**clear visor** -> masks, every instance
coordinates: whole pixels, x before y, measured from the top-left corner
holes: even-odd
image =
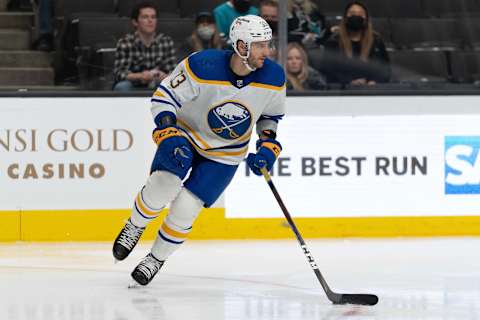
[[[275,48],[275,42],[273,40],[269,40],[265,41],[251,42],[251,48],[255,50],[261,50],[265,49],[274,50]]]

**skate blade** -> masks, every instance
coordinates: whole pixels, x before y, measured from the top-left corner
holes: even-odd
[[[141,285],[136,282],[132,282],[128,285],[128,289],[133,289],[142,287]]]

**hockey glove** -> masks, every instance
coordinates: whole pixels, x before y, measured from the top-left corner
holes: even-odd
[[[250,153],[247,158],[247,164],[254,174],[261,175],[260,169],[264,167],[269,171],[271,170],[282,149],[282,148],[279,142],[273,139],[269,138],[270,139],[260,139],[256,141],[257,151],[256,153]]]
[[[191,166],[193,158],[193,154],[190,143],[188,141],[182,134],[178,127],[172,124],[170,125],[154,129],[152,136],[154,141],[158,146],[154,161],[152,165],[152,171],[155,169],[164,169],[178,176],[183,179]]]

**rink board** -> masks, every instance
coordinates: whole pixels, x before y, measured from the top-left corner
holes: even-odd
[[[288,112],[281,124],[279,134],[284,150],[272,173],[273,180],[288,208],[305,237],[362,237],[480,235],[480,128],[479,97],[311,97],[287,99]],[[112,240],[127,217],[135,195],[146,179],[155,148],[150,139],[152,124],[147,98],[3,98],[0,114],[0,240],[57,241]],[[213,208],[205,209],[195,223],[191,239],[271,239],[292,237],[291,233],[276,202],[263,179],[252,175],[242,162],[232,183]],[[157,228],[152,225],[146,235],[146,239],[154,239]]]
[[[0,219],[1,241],[110,241],[114,239],[129,215],[129,210],[92,210],[82,211],[73,210],[69,211],[30,211],[6,215],[7,219],[2,218],[5,212],[0,212],[2,219]],[[480,235],[480,217],[476,216],[456,217],[396,217],[334,218],[296,218],[295,222],[304,238],[380,237],[396,237],[400,236],[415,237]],[[294,237],[285,220],[281,218],[247,218],[231,219],[225,218],[225,210],[221,208],[204,209],[195,223],[189,239],[205,240],[214,239],[281,239]],[[146,240],[154,240],[161,222],[167,211],[149,225],[142,238]]]

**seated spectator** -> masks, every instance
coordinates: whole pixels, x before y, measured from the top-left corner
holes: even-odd
[[[114,90],[121,91],[126,91],[134,89],[144,89],[153,88],[163,80],[174,68],[176,64],[176,58],[173,40],[168,36],[156,33],[157,19],[157,11],[154,3],[149,1],[142,1],[134,6],[131,17],[133,25],[136,31],[132,34],[128,34],[118,41],[116,50],[114,72],[115,81]]]
[[[259,14],[269,25],[272,30],[272,38],[274,46],[270,51],[269,58],[276,61],[278,53],[277,51],[278,41],[278,2],[275,0],[262,0],[259,5]]]
[[[326,86],[326,82],[317,70],[309,66],[307,54],[301,45],[295,42],[293,42],[288,44],[287,49],[287,62],[286,67],[287,89],[292,90],[304,91],[305,90],[315,90],[324,89]]]
[[[312,0],[288,0],[288,42],[296,42],[300,43],[306,47],[313,47],[322,44],[330,36],[330,32],[326,25],[325,17],[321,14]]]
[[[220,37],[226,41],[228,39],[230,26],[234,19],[240,16],[251,14],[254,15],[258,15],[258,9],[251,5],[251,0],[229,0],[224,3],[216,7],[213,11],[218,30]]]
[[[188,37],[185,41],[184,47],[183,51],[189,53],[200,51],[207,49],[221,49],[224,47],[224,43],[221,39],[217,31],[215,21],[211,13],[207,12],[199,12],[196,18],[195,24],[195,28],[191,36]]]
[[[324,60],[326,73],[328,82],[356,85],[373,85],[380,83],[388,82],[390,78],[390,74],[389,57],[382,39],[373,29],[367,7],[362,2],[354,1],[347,5],[337,33],[333,35],[325,44],[326,51]]]

